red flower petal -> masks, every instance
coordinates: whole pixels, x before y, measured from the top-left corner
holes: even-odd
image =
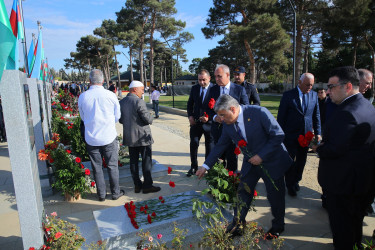
[[[169,183],[169,187],[170,185],[173,189],[175,187],[175,183],[171,181]]]
[[[234,151],[235,154],[238,155],[242,152],[241,151],[239,147],[236,147]]]

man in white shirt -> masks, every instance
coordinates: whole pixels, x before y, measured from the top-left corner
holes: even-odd
[[[153,107],[155,114],[155,118],[159,118],[159,103],[160,93],[157,89],[156,86],[152,86],[152,91],[151,96]]]
[[[78,102],[79,110],[81,118],[85,126],[85,140],[87,144],[87,150],[90,158],[97,187],[97,193],[100,201],[105,201],[106,193],[106,187],[102,167],[103,157],[107,165],[112,199],[115,200],[124,195],[125,192],[119,188],[118,153],[118,144],[116,140],[117,134],[115,124],[121,116],[119,102],[115,94],[104,89],[102,85],[104,81],[103,73],[99,69],[95,69],[90,72],[90,88],[80,95]]]

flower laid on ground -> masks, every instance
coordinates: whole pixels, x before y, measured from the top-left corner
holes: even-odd
[[[170,167],[168,167],[168,174],[171,174],[172,170],[172,168]]]
[[[212,98],[211,98],[208,104],[208,107],[211,109],[213,109],[215,104],[215,100]]]
[[[150,215],[148,213],[147,220],[150,225],[152,223],[152,219]]]
[[[170,185],[173,189],[175,187],[175,183],[172,181],[170,181],[169,183],[169,187]]]
[[[57,213],[55,212],[53,212],[49,215],[54,216],[56,217],[57,215]]]
[[[162,234],[158,234],[157,237],[159,239],[161,239],[162,238]]]

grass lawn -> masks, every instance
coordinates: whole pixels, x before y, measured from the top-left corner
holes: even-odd
[[[282,96],[274,96],[264,95],[260,94],[261,104],[261,106],[266,107],[276,118],[277,114],[279,105],[281,97]],[[174,102],[175,108],[186,110],[187,106],[187,102],[189,97],[188,95],[183,95],[185,96],[175,96],[174,98]],[[159,103],[159,105],[172,107],[172,96],[166,96],[162,95],[164,96],[160,96]],[[145,95],[145,101],[149,103],[149,97]]]

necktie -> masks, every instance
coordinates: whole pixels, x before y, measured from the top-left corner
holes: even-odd
[[[222,94],[226,94],[225,91],[225,87],[222,87]]]
[[[203,103],[204,89],[205,88],[201,88],[200,101],[202,103]]]
[[[303,94],[302,101],[302,105],[303,111],[305,114],[307,107],[306,94]]]
[[[243,139],[244,139],[241,129],[239,126],[238,122],[235,122],[234,124],[237,132],[240,138]]]

